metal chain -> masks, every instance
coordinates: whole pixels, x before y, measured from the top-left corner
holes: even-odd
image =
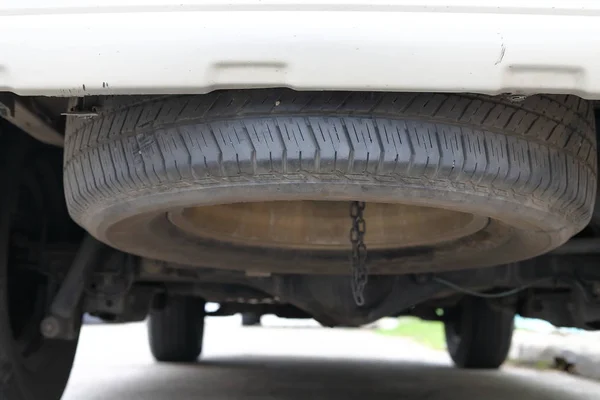
[[[365,209],[365,202],[353,201],[350,208],[350,214],[352,221],[352,227],[350,231],[350,241],[352,246],[351,265],[352,278],[351,279],[351,286],[354,299],[356,305],[361,306],[365,305],[364,292],[365,288],[368,282],[368,269],[366,261],[367,259],[367,249],[364,241],[364,237],[366,233],[366,223],[363,217],[363,213]]]

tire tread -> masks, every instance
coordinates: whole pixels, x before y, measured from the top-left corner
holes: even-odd
[[[268,90],[222,91],[200,96],[119,96],[108,98],[95,119],[69,122],[64,168],[70,190],[67,196],[72,216],[78,221],[96,204],[177,183],[226,181],[260,176],[287,179],[296,174],[312,174],[353,181],[403,179],[436,182],[452,187],[508,197],[521,201],[531,201],[562,215],[573,224],[583,227],[591,217],[597,172],[595,130],[592,105],[576,96],[537,95],[515,104],[503,97],[463,94],[299,92],[281,89]]]

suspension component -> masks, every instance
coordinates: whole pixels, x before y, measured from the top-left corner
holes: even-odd
[[[77,337],[80,321],[78,310],[86,285],[90,278],[97,259],[100,253],[106,246],[90,236],[86,236],[82,243],[68,272],[51,304],[49,314],[42,322],[40,328],[42,334],[46,337],[56,339],[73,339]]]

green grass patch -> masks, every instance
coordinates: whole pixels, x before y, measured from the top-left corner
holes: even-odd
[[[524,362],[516,360],[507,360],[507,364],[520,367],[533,368],[531,369],[544,370],[557,369],[557,367],[551,362],[543,361],[539,360],[532,363]]]
[[[398,324],[396,328],[385,330],[380,330],[379,332],[386,335],[408,337],[422,344],[437,350],[444,350],[446,347],[443,323],[435,321],[423,321],[417,318],[411,317],[402,317],[398,319]]]

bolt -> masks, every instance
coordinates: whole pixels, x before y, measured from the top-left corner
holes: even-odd
[[[61,325],[57,318],[53,316],[46,317],[41,323],[40,329],[43,336],[50,339],[55,338],[60,334],[61,329]]]
[[[507,96],[507,98],[510,102],[517,103],[524,101],[527,97],[526,95],[511,94]]]

